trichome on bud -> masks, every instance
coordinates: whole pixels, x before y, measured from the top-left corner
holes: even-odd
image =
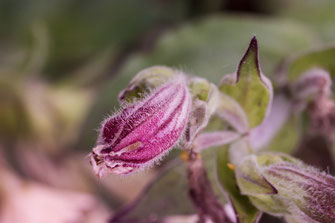
[[[256,207],[265,212],[276,215],[284,215],[289,222],[313,222],[328,223],[335,222],[335,178],[318,170],[304,164],[298,160],[284,154],[268,153],[260,155],[252,155],[244,159],[239,166],[236,172],[237,180],[242,193],[248,196]]]
[[[90,155],[92,165],[96,174],[101,176],[106,172],[121,174],[126,174],[143,168],[151,165],[169,151],[178,141],[181,137],[185,128],[188,119],[191,103],[191,97],[184,77],[181,75],[162,85],[141,100],[127,105],[119,112],[108,118],[104,121],[100,130],[97,144]]]

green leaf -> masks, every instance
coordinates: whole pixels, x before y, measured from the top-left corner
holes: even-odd
[[[250,131],[249,137],[248,141],[249,141],[251,147],[256,151],[260,150],[265,149],[272,151],[283,152],[290,153],[295,147],[298,141],[300,134],[300,130],[298,123],[298,118],[293,114],[292,109],[293,106],[291,101],[281,94],[277,94],[274,98],[272,103],[271,112],[263,123]]]
[[[329,48],[325,48],[309,52],[302,55],[296,57],[287,61],[285,66],[288,78],[291,81],[297,80],[299,76],[300,76],[306,71],[312,68],[321,68],[326,70],[330,72],[331,75],[334,79],[335,75],[335,47],[327,47]]]
[[[119,96],[119,100],[126,101],[132,101],[136,98],[140,98],[143,97],[144,93],[148,93],[151,90],[161,85],[173,77],[177,72],[177,71],[171,68],[164,66],[153,66],[142,70],[136,74],[134,78],[130,81],[129,85],[125,89],[120,92]]]
[[[219,182],[222,186],[225,191],[228,195],[233,205],[238,216],[239,223],[250,223],[257,222],[258,217],[260,213],[251,203],[247,196],[242,195],[237,185],[234,170],[230,169],[229,154],[229,146],[225,146],[218,149],[217,164],[217,173]]]
[[[296,147],[297,144],[299,140],[299,138],[301,134],[299,130],[298,120],[296,116],[291,116],[281,128],[276,135],[271,141],[269,145],[267,147],[270,151],[277,152],[281,152],[291,154]]]
[[[249,129],[249,125],[247,116],[245,112],[241,107],[234,99],[227,95],[222,93],[221,92],[218,96],[218,101],[216,111],[217,116],[223,119],[233,127],[240,133],[244,133],[248,131]]]
[[[192,78],[189,85],[190,91],[191,93],[199,99],[203,101],[207,101],[209,98],[212,86],[206,79],[200,78]]]
[[[248,118],[249,124],[251,128],[256,126],[260,124],[268,113],[268,108],[271,103],[272,99],[272,84],[261,72],[258,61],[258,45],[255,36],[251,41],[249,46],[245,54],[238,65],[238,69],[236,73],[232,75],[227,75],[223,78],[222,83],[220,87],[220,91],[230,96],[236,100],[246,112]]]

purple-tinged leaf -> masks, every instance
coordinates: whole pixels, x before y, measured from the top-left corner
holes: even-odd
[[[273,101],[271,111],[270,113],[262,123],[262,124],[254,128],[250,131],[249,140],[251,147],[256,150],[263,148],[268,145],[285,123],[290,115],[291,105],[287,99],[283,96],[276,96]]]
[[[238,165],[245,157],[250,155],[253,154],[253,150],[250,145],[247,135],[236,140],[229,145],[229,161],[234,165]]]
[[[218,97],[218,104],[217,106],[216,113],[220,118],[225,120],[228,123],[240,133],[246,133],[249,129],[249,125],[247,116],[245,112],[237,102],[232,98],[225,94],[221,93],[220,93]]]
[[[219,146],[231,143],[232,142],[240,137],[240,134],[239,134],[234,131],[219,131],[215,132],[208,132],[200,134],[195,140],[194,145],[196,151],[199,152],[204,149],[212,147]]]
[[[122,110],[104,121],[101,128],[97,144],[90,155],[91,159],[91,163],[97,175],[101,176],[106,172],[121,174],[126,174],[143,168],[151,165],[169,151],[178,141],[181,137],[185,128],[189,115],[191,104],[191,97],[183,76],[180,76],[163,85],[154,91],[143,100],[127,106]]]

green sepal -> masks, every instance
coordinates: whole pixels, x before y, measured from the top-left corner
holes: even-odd
[[[122,101],[127,101],[131,102],[135,99],[138,99],[142,97],[151,90],[156,88],[164,83],[170,79],[179,72],[171,68],[164,66],[153,66],[143,70],[136,74],[136,75],[130,82],[127,88],[121,91],[119,95],[119,100]]]
[[[247,195],[270,194],[277,194],[278,192],[274,186],[269,182],[266,179],[263,175],[259,165],[258,163],[258,159],[261,159],[261,163],[262,162],[267,162],[270,160],[266,159],[262,160],[262,158],[257,157],[254,155],[253,155],[246,157],[237,167],[236,172],[236,176],[238,185],[243,194]]]

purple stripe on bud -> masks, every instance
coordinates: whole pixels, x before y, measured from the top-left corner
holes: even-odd
[[[243,160],[237,167],[236,173],[238,185],[243,194],[248,195],[253,204],[262,211],[272,214],[285,216],[288,222],[325,223],[335,223],[335,178],[332,176],[307,165],[296,159],[286,154],[276,153],[264,153],[257,155],[251,155]],[[277,193],[267,193],[267,188],[264,182],[269,184]]]
[[[107,171],[112,173],[125,174],[132,172],[145,166],[148,166],[160,158],[175,145],[181,136],[187,122],[191,104],[191,97],[184,79],[181,77],[163,85],[154,91],[147,97],[143,100],[127,106],[121,111],[103,122],[97,145],[91,154],[91,162],[96,173],[101,176]]]
[[[308,167],[303,168],[294,164],[280,163],[278,164],[272,165],[265,169],[264,174],[279,190],[280,195],[290,198],[304,214],[315,221],[322,223],[328,223],[335,222],[335,178],[327,174],[320,172],[314,168]]]

